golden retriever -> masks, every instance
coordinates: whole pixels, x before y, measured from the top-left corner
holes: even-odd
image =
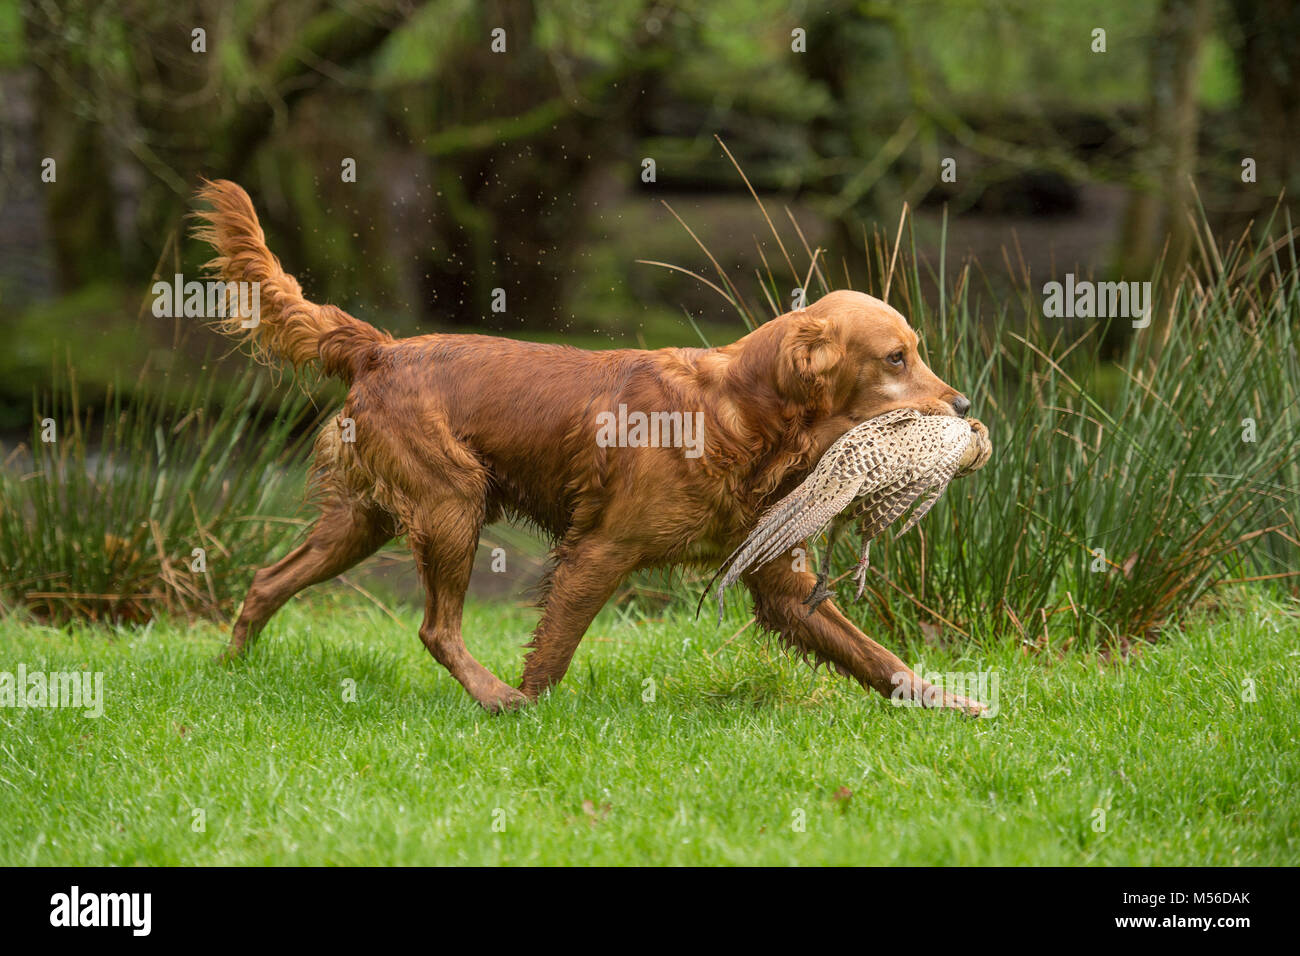
[[[857,292],[838,291],[772,320],[725,347],[593,351],[486,336],[436,334],[397,340],[333,306],[310,303],[268,248],[249,197],[239,185],[221,180],[204,185],[198,235],[217,251],[208,267],[227,282],[259,283],[260,315],[226,317],[222,329],[249,338],[257,351],[299,365],[312,362],[350,387],[342,413],[316,440],[314,481],[322,495],[322,514],[301,546],[255,575],[232,633],[226,656],[239,655],[277,609],[298,591],[345,572],[395,536],[407,535],[428,599],[419,635],[430,652],[482,706],[494,711],[526,703],[562,679],[592,619],[626,575],[637,569],[678,565],[716,565],[743,539],[762,510],[799,483],[831,443],[853,426],[897,407],[964,417],[971,403],[932,372],[918,354],[918,338],[902,315],[882,301]],[[483,525],[512,516],[532,520],[552,536],[554,545],[543,605],[518,687],[504,683],[474,659],[461,637],[462,607]],[[892,653],[862,633],[828,600],[809,613],[803,602],[813,586],[813,575],[779,559],[747,575],[759,624],[798,650],[883,693],[975,712],[981,705],[929,686]],[[646,421],[666,426],[670,440],[646,440]],[[987,430],[971,423],[987,445]]]

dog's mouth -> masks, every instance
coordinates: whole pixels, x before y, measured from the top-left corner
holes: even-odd
[[[944,401],[927,401],[927,402],[913,406],[924,415],[932,416],[953,417],[961,417],[951,403]]]
[[[882,410],[857,419],[859,424],[888,413],[904,409],[912,410],[927,416],[959,417],[954,409],[950,404],[940,401],[927,401],[917,403],[903,402],[887,407]]]

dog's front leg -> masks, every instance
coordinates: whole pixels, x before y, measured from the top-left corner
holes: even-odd
[[[755,615],[758,623],[801,651],[829,664],[838,671],[890,698],[914,701],[923,705],[956,709],[973,715],[985,710],[983,705],[929,684],[904,664],[902,660],[856,628],[830,600],[820,603],[813,614],[809,615],[803,598],[816,581],[811,573],[794,571],[787,562],[778,558],[745,576],[755,600]]]

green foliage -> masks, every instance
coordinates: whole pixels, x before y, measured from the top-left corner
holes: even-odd
[[[45,621],[140,621],[164,610],[177,614],[218,614],[231,608],[252,570],[281,555],[299,523],[288,517],[301,496],[312,413],[305,393],[287,397],[274,417],[263,409],[266,374],[250,367],[240,383],[243,401],[214,402],[215,375],[206,375],[174,404],[167,398],[139,397],[128,403],[114,390],[98,427],[81,407],[74,377],[59,383],[37,403],[30,446],[14,449],[0,475],[0,599],[6,607]],[[206,573],[194,572],[195,548],[205,549]],[[55,442],[44,441],[46,419],[53,421]]]
[[[470,18],[476,7],[471,0],[441,0],[420,6],[408,20],[394,30],[376,55],[374,69],[374,83],[378,88],[434,80],[446,69],[447,61],[460,46],[475,41],[487,43],[487,30],[485,26],[475,37],[475,28],[479,26],[478,18]]]
[[[21,66],[25,57],[22,20],[19,0],[0,0],[0,68],[7,69]]]
[[[1133,102],[1147,85],[1147,43],[1159,5],[1155,0],[1091,0],[1069,3],[1012,2],[991,4],[963,0],[957,3],[934,0],[915,2],[890,1],[862,3],[863,8],[899,26],[907,44],[914,43],[923,53],[937,80],[960,97],[978,98],[983,103],[1087,103],[1089,108],[1108,108]],[[1107,52],[1092,52],[1092,30],[1106,30]]]
[[[1244,242],[1219,250],[1206,232],[1201,262],[1174,282],[1155,281],[1155,319],[1147,330],[1130,330],[1118,360],[1108,357],[1106,326],[1095,321],[1070,328],[1042,317],[1042,292],[1021,279],[1017,297],[1001,297],[989,314],[972,289],[978,274],[968,265],[934,306],[923,293],[926,281],[939,282],[905,242],[893,267],[894,242],[879,236],[869,247],[869,292],[887,296],[922,334],[930,367],[973,400],[974,414],[989,426],[995,452],[987,468],[954,484],[926,521],[904,537],[876,542],[864,603],[893,630],[935,627],[953,640],[983,629],[1038,644],[1081,639],[1122,643],[1154,634],[1166,620],[1184,613],[1209,589],[1225,579],[1294,573],[1300,548],[1300,441],[1300,282],[1294,237],[1259,246]],[[837,273],[823,259],[811,270],[809,252],[791,243],[794,270],[780,280],[770,271],[759,280],[770,315],[783,311],[788,291],[814,275],[812,298],[832,288]],[[747,324],[762,320],[739,289],[719,274],[729,300]],[[857,543],[846,537],[834,562],[840,570],[855,563]],[[1254,419],[1255,441],[1244,441],[1246,418]]]
[[[1300,410],[1297,358],[1300,287],[1294,260],[1281,262],[1260,251],[1236,247],[1204,282],[1191,272],[1165,291],[1150,329],[1132,332],[1117,363],[1106,359],[1103,328],[1073,331],[1047,327],[1037,290],[1025,289],[1023,330],[1010,329],[1005,303],[988,327],[981,322],[964,284],[943,315],[929,310],[920,299],[920,269],[907,271],[909,315],[933,345],[930,358],[944,377],[968,392],[995,439],[995,457],[988,469],[958,485],[939,522],[883,548],[870,599],[887,619],[925,619],[930,613],[953,622],[992,618],[1031,643],[1093,637],[1116,641],[1148,636],[1222,579],[1280,572],[1297,567]],[[1093,386],[1112,365],[1122,371],[1109,395]],[[1276,527],[1288,537],[1270,537],[1270,547],[1250,547]],[[1242,441],[1246,417],[1255,420],[1255,441]],[[916,605],[885,579],[921,601]]]

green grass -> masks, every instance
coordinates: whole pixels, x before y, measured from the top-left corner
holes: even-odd
[[[419,644],[415,612],[401,612],[402,627],[373,607],[326,590],[293,603],[272,622],[253,657],[226,670],[209,662],[225,638],[222,627],[156,622],[140,629],[53,628],[0,620],[0,669],[103,671],[106,713],[97,721],[68,710],[0,710],[0,864],[611,864],[1294,864],[1300,861],[1300,755],[1294,721],[1300,688],[1296,667],[1297,608],[1260,590],[1235,590],[1219,611],[1203,610],[1124,661],[1108,661],[1077,646],[1063,654],[1026,652],[1015,642],[989,640],[963,653],[914,643],[903,657],[930,670],[997,669],[1000,713],[990,721],[900,708],[841,679],[813,671],[746,631],[738,609],[721,628],[680,615],[650,621],[627,609],[607,608],[590,631],[565,682],[537,707],[495,718],[480,711]],[[508,678],[517,675],[531,611],[479,604],[466,611],[468,643],[487,665]],[[206,830],[192,830],[194,808],[206,811]],[[1245,679],[1254,680],[1257,700],[1242,701]],[[356,681],[356,703],[342,699],[346,680]],[[647,678],[657,683],[654,702],[642,700]],[[1098,808],[1106,810],[1104,833],[1093,829]],[[493,831],[496,810],[504,811],[505,831]]]

